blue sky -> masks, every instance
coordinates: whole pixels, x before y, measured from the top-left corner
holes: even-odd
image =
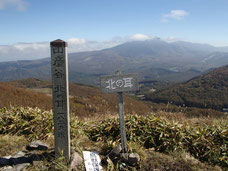
[[[1,19],[0,26],[0,53],[3,45],[14,46],[24,44],[33,43],[33,47],[37,44],[41,45],[41,42],[48,42],[60,38],[64,40],[72,41],[77,44],[81,42],[85,45],[80,49],[90,49],[84,44],[90,42],[90,47],[92,50],[96,44],[91,45],[91,43],[97,43],[96,46],[102,48],[102,43],[113,45],[118,44],[116,40],[131,40],[131,38],[141,39],[145,39],[153,37],[159,37],[165,40],[171,39],[202,43],[207,43],[218,46],[223,46],[228,45],[228,41],[227,37],[228,33],[228,12],[227,8],[228,4],[228,0],[64,0],[0,0],[0,15]]]

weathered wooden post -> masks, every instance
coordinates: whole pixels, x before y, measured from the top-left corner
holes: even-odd
[[[118,93],[119,109],[120,124],[121,142],[122,149],[122,153],[127,153],[128,149],[127,148],[127,142],[125,126],[124,112],[123,93],[123,92],[134,91],[138,90],[138,79],[137,74],[133,74],[121,75],[121,73],[117,71],[116,75],[106,76],[102,76],[100,79],[101,88],[102,92],[107,93],[112,93],[116,92]]]
[[[54,123],[55,150],[55,157],[59,157],[63,154],[68,161],[70,158],[70,128],[69,121],[70,123],[69,110],[69,99],[68,76],[68,64],[67,47],[67,43],[63,41],[58,39],[50,43],[51,47],[51,57],[52,75],[52,79],[53,101]]]

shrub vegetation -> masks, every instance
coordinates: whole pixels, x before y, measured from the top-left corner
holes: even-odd
[[[168,153],[173,151],[184,150],[192,155],[201,161],[211,163],[209,164],[219,165],[223,167],[228,167],[228,129],[227,122],[216,125],[206,125],[203,127],[190,127],[190,126],[168,121],[164,119],[157,117],[153,116],[155,115],[146,116],[131,115],[127,117],[126,122],[127,137],[128,141],[138,142],[146,148],[154,148],[157,152]],[[101,122],[95,126],[89,128],[87,131],[88,136],[94,141],[99,141],[110,142],[120,141],[120,128],[118,119],[108,119]]]

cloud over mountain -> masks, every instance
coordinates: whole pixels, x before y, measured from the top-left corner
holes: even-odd
[[[161,39],[157,37],[152,37],[152,36],[140,33],[138,33],[133,35],[124,37],[115,37],[109,40],[101,41],[93,41],[82,38],[77,38],[73,37],[65,40],[68,44],[68,52],[70,53],[81,52],[99,50],[110,48],[127,42],[136,41],[154,40],[159,39],[169,43],[183,40],[182,38],[172,37],[163,38]],[[50,42],[46,41],[47,42],[39,42],[23,43],[25,42],[8,45],[0,45],[0,62],[6,61],[27,60],[31,60],[44,58],[50,56]]]
[[[151,37],[147,35],[143,34],[135,34],[129,38],[136,41],[141,41],[151,39]]]
[[[50,42],[36,42],[34,43],[19,43],[11,45],[0,45],[0,62],[5,61],[26,60],[31,60],[38,59],[50,56]],[[85,39],[77,38],[72,38],[65,40],[68,44],[68,51],[69,53],[78,52],[88,51],[99,50],[112,47],[120,44],[126,41],[125,39],[114,39],[106,41],[101,42],[95,41],[90,41]]]
[[[25,60],[29,60],[38,59],[50,56],[50,42],[43,42],[25,43],[21,42],[23,43],[18,43],[11,45],[0,45],[0,62],[5,61]],[[140,41],[145,40],[152,39],[152,37],[144,34],[135,34],[135,35],[124,37],[115,37],[109,40],[98,42],[100,41],[93,41],[82,38],[70,38],[66,40],[65,40],[68,44],[68,52],[70,53],[88,51],[99,50],[107,48],[110,48],[129,41],[142,40]]]

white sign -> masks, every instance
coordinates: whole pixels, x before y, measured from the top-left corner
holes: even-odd
[[[85,163],[86,171],[103,171],[102,165],[101,164],[101,160],[97,152],[83,151],[83,155]]]
[[[127,75],[119,75],[103,76],[100,78],[101,88],[104,93],[124,92],[129,91],[134,91],[138,90],[138,84],[137,75],[135,74],[129,74]]]

